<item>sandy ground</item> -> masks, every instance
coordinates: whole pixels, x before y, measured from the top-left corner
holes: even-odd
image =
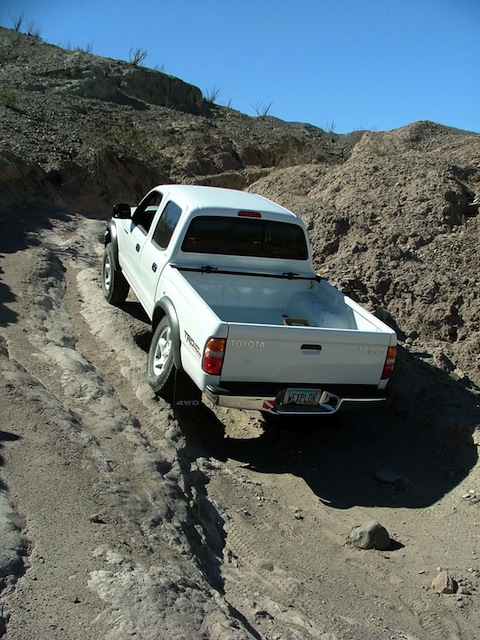
[[[11,225],[0,241],[0,417],[3,548],[2,625],[0,635],[7,639],[211,639],[472,640],[480,637],[480,478],[477,447],[480,418],[476,400],[450,378],[401,349],[390,402],[367,412],[350,412],[328,420],[294,420],[267,426],[259,414],[203,406],[179,415],[165,401],[154,398],[144,379],[150,326],[133,296],[118,310],[103,301],[99,271],[104,221],[98,216],[80,216],[30,203],[29,233],[21,226],[26,207],[11,211]],[[388,551],[361,550],[345,542],[353,526],[375,519],[388,529],[393,544]],[[441,570],[455,580],[455,594],[438,594],[430,585]]]

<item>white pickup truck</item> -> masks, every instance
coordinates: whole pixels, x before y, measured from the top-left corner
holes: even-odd
[[[309,239],[304,224],[295,214],[259,195],[222,188],[195,186],[165,185],[153,188],[135,208],[125,204],[116,205],[105,233],[102,278],[104,296],[109,303],[116,305],[124,302],[131,287],[152,322],[153,334],[148,358],[147,379],[155,392],[166,397],[174,397],[176,373],[191,383],[212,402],[220,406],[254,410],[278,415],[291,414],[329,415],[335,413],[347,401],[371,401],[385,398],[387,382],[392,374],[396,352],[396,336],[393,330],[314,272]]]

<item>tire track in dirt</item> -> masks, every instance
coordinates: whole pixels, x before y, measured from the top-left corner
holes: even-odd
[[[103,497],[99,512],[92,515],[94,521],[108,528],[112,535],[109,544],[99,548],[95,556],[99,569],[91,572],[89,586],[105,603],[105,610],[101,617],[102,625],[112,628],[115,638],[123,637],[126,629],[143,637],[173,637],[179,633],[193,638],[203,627],[215,629],[218,637],[245,637],[249,635],[205,578],[197,565],[192,544],[199,521],[192,516],[191,489],[186,482],[180,452],[184,445],[182,436],[169,408],[153,400],[152,393],[135,396],[135,390],[143,385],[136,368],[125,361],[125,347],[130,341],[119,342],[115,323],[109,320],[109,344],[118,344],[118,352],[113,359],[116,375],[109,380],[98,365],[98,353],[105,351],[102,339],[92,338],[79,314],[79,301],[76,294],[76,276],[87,271],[89,285],[83,290],[88,306],[114,315],[115,310],[107,306],[91,285],[95,278],[89,265],[96,257],[84,249],[79,270],[69,243],[74,242],[81,253],[79,238],[91,239],[92,233],[80,226],[76,235],[69,228],[65,234],[44,235],[42,245],[31,252],[23,274],[17,274],[23,289],[19,297],[28,302],[28,339],[34,348],[33,356],[26,363],[33,375],[42,380],[77,425],[76,435],[83,445],[83,457],[92,461],[100,475],[92,480]],[[134,390],[123,394],[126,403],[118,401],[115,385],[119,372],[118,359],[122,362],[122,374]],[[16,351],[23,356],[25,347],[17,325],[9,335]],[[130,347],[141,361],[142,352],[136,344]],[[124,583],[129,583],[129,598],[125,598]],[[166,607],[160,593],[165,594],[170,605]],[[132,403],[136,414],[126,407]],[[94,319],[96,327],[102,314]],[[124,322],[123,332],[129,331]]]
[[[84,340],[85,348],[89,349],[87,343],[92,334],[99,344],[109,344],[110,359],[117,363],[121,360],[120,376],[127,384],[120,384],[121,394],[125,405],[133,407],[139,431],[144,439],[150,462],[142,452],[132,460],[136,474],[135,487],[126,492],[129,496],[147,493],[148,503],[137,516],[142,534],[149,544],[149,553],[165,564],[165,541],[169,546],[173,574],[181,569],[177,582],[186,592],[195,586],[196,592],[190,594],[190,607],[197,605],[197,618],[219,618],[213,625],[229,628],[228,637],[236,637],[238,624],[232,609],[228,614],[226,605],[209,585],[210,580],[216,581],[215,558],[205,554],[207,532],[202,522],[203,512],[212,508],[203,504],[201,486],[206,482],[198,471],[191,470],[183,457],[184,439],[168,404],[161,400],[157,401],[145,381],[144,366],[144,355],[133,337],[145,331],[145,320],[121,316],[118,310],[106,304],[102,296],[98,270],[87,269],[77,273],[77,285],[83,300],[89,300],[89,305],[82,305],[81,313],[88,327]],[[211,564],[203,575],[208,579],[199,592],[198,587],[203,581],[195,565],[206,561]],[[109,361],[106,366],[117,383],[119,369]],[[90,583],[98,585],[103,594],[101,574],[97,573]],[[148,600],[148,593],[141,596]],[[137,567],[132,575],[139,573]],[[110,340],[115,334],[115,342]],[[210,521],[210,513],[205,518]],[[71,315],[78,317],[78,312]]]
[[[300,553],[298,548],[306,545],[304,531],[307,526],[294,505],[282,504],[282,498],[287,498],[289,479],[284,477],[272,488],[267,482],[264,487],[260,480],[251,481],[247,470],[233,467],[230,461],[220,474],[219,485],[235,506],[235,510],[230,513],[226,523],[225,575],[227,596],[235,603],[238,597],[244,604],[244,611],[248,610],[252,620],[261,620],[265,637],[314,638],[327,638],[336,639],[353,637],[352,632],[356,625],[352,620],[342,620],[341,614],[330,609],[328,587],[323,590],[321,585],[323,576],[314,575],[314,580],[304,565],[300,570],[301,556],[308,557],[310,546]]]

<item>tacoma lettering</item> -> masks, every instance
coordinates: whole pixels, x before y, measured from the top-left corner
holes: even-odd
[[[201,353],[199,347],[190,335],[185,331],[184,332],[185,340],[192,348],[199,357],[201,357]]]

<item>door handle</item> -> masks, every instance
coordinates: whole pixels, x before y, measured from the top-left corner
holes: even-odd
[[[140,245],[137,243],[135,247],[136,252],[139,252],[140,250]]]
[[[322,345],[318,344],[302,344],[301,346],[301,350],[320,351],[322,350]]]
[[[157,270],[157,264],[155,263],[153,263],[151,267],[153,272],[155,273]]]

